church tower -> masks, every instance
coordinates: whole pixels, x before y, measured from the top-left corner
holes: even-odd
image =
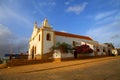
[[[34,26],[33,32],[31,38],[29,42],[29,59],[38,59],[36,60],[40,59],[43,59],[48,58],[47,55],[51,50],[49,49],[54,45],[55,41],[55,37],[54,32],[52,28],[49,24],[47,19],[45,19],[42,23],[41,27],[39,28],[38,29],[37,24],[35,21]]]
[[[52,28],[49,24],[47,19],[45,19],[42,24],[41,28],[40,28],[42,32],[42,53],[44,58],[46,58],[45,54],[47,54],[51,51],[50,48],[54,45],[55,41],[55,36],[54,32]]]

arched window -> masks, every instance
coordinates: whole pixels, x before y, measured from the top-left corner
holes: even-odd
[[[39,35],[39,42],[40,40],[40,33]]]
[[[48,33],[46,36],[46,40],[50,40],[49,41],[51,40],[51,35]]]

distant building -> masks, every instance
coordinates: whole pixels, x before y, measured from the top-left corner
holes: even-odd
[[[112,48],[110,49],[115,49],[114,45],[111,43],[103,43],[108,46],[106,47]]]
[[[71,46],[75,46],[85,44],[89,45],[94,51],[92,51],[94,52],[88,55],[90,56],[94,56],[109,55],[111,51],[111,48],[109,47],[105,44],[100,44],[96,41],[94,41],[91,37],[78,35],[65,32],[55,31],[49,24],[47,19],[45,19],[39,29],[37,23],[34,23],[34,27],[32,35],[29,42],[29,59],[36,59],[38,60],[43,59],[54,58],[54,56],[50,56],[51,53],[52,55],[50,48],[54,46],[57,42],[63,43],[64,42],[71,45]],[[74,54],[70,53],[65,53],[67,54],[61,54],[61,58],[68,58],[72,57],[70,58],[74,57]]]
[[[120,48],[116,48],[118,52],[118,55],[120,55]]]

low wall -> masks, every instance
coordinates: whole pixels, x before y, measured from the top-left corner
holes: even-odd
[[[94,55],[94,53],[84,54],[77,54],[77,58],[74,58],[74,54],[72,53],[62,53],[58,50],[56,50],[53,55],[53,58],[55,62],[59,62],[64,61],[78,59],[83,59],[96,58],[104,57],[108,56],[104,54],[100,55]]]
[[[70,53],[65,53],[61,54],[61,57],[64,58],[73,58],[74,56],[74,54]]]
[[[24,65],[35,64],[48,62],[52,62],[53,60],[52,59],[46,60],[33,60],[21,59],[12,59],[14,60],[9,60],[11,61],[7,62],[7,66],[19,66]]]
[[[13,59],[8,62],[7,61],[7,66],[19,66],[24,65],[35,64],[49,62],[58,62],[71,60],[80,59],[84,59],[95,58],[106,57],[106,55],[100,55],[96,56],[89,54],[78,54],[78,57],[76,58],[74,58],[74,54],[70,53],[60,53],[59,51],[53,54],[47,54],[42,56],[42,59],[38,60],[34,60],[22,59]]]

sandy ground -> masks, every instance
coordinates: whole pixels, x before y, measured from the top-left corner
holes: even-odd
[[[3,69],[0,69],[0,80],[120,80],[120,56],[116,56],[118,57],[109,57],[93,59],[78,60],[62,62],[60,63],[46,63],[40,64],[30,65],[15,67],[11,67]]]

